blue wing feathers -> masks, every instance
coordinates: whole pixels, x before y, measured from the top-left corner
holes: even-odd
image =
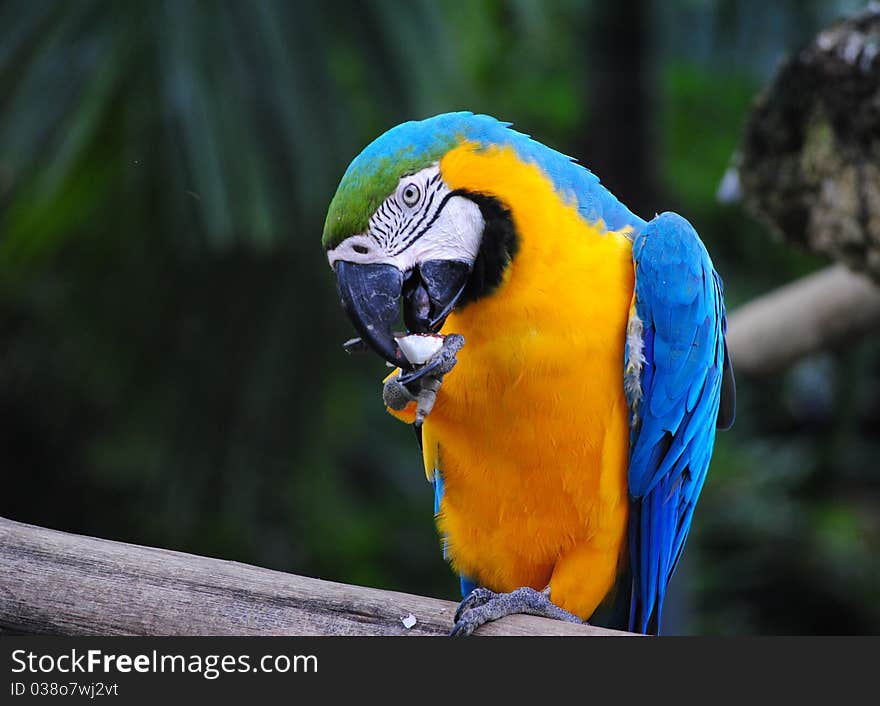
[[[444,483],[441,471],[435,467],[432,484],[434,491],[434,515],[436,516],[440,513],[444,490]],[[466,597],[476,588],[477,584],[468,577],[460,575],[460,589],[462,598]],[[444,535],[442,542],[443,554],[444,559],[448,558],[447,543],[447,539]]]
[[[646,632],[658,632],[666,586],[677,565],[690,528],[694,508],[707,473],[719,410],[723,373],[727,361],[724,343],[724,311],[720,280],[701,241],[690,224],[678,215],[666,212],[647,224],[635,237],[633,251],[635,270],[635,313],[641,321],[644,362],[640,378],[641,398],[631,408],[631,431],[629,485],[632,508],[630,526],[630,547],[633,576],[630,628]]]
[[[444,491],[444,484],[441,472],[435,468],[434,473],[433,487],[434,489],[434,514],[435,516],[439,515]]]

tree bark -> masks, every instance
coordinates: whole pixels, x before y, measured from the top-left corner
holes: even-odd
[[[846,266],[838,264],[773,291],[740,307],[729,316],[727,340],[735,372],[754,374],[772,373],[803,357],[846,341],[880,330],[880,289],[866,276],[852,272]]]
[[[880,281],[880,5],[872,5],[862,13],[826,28],[784,64],[770,86],[760,95],[748,119],[738,159],[739,186],[746,207],[788,242],[829,256]]]
[[[70,534],[0,519],[0,633],[75,635],[384,635],[441,636],[449,633],[457,604],[448,601],[297,576],[234,562]],[[479,628],[476,634],[561,636],[624,635],[628,633],[517,614]]]

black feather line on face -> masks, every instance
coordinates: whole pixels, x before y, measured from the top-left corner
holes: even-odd
[[[479,206],[484,222],[484,229],[479,250],[471,274],[456,308],[462,308],[470,303],[492,294],[503,281],[504,273],[519,250],[519,236],[515,228],[510,210],[498,199],[489,195],[461,190],[457,190],[452,194],[465,196]]]

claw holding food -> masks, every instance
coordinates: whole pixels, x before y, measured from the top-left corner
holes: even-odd
[[[400,382],[400,374],[395,374],[387,379],[383,386],[383,401],[386,407],[399,412],[405,410],[407,406],[413,402],[417,401],[417,397],[413,395],[405,385]]]
[[[417,402],[415,424],[419,428],[432,410],[444,376],[450,372],[457,363],[457,354],[466,342],[461,334],[449,334],[444,336],[428,335],[412,335],[397,340],[402,351],[409,351],[416,360],[409,361],[415,366],[413,372],[394,376],[387,380],[383,388],[383,402],[391,409],[400,411],[413,402]],[[429,346],[436,351],[429,357],[425,357],[425,350]],[[411,339],[434,339],[431,341],[420,341]]]

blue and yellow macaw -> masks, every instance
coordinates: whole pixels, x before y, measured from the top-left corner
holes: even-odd
[[[349,166],[330,205],[322,238],[342,304],[365,343],[398,368],[385,382],[384,398],[391,413],[418,428],[426,474],[434,487],[436,517],[446,556],[462,578],[462,598],[452,634],[469,634],[484,622],[522,611],[570,621],[589,620],[642,632],[658,633],[666,588],[680,557],[710,461],[716,429],[731,425],[734,413],[734,380],[725,342],[725,316],[721,281],[697,233],[683,217],[666,212],[647,222],[626,209],[585,167],[489,116],[458,112],[396,126],[370,144]],[[442,336],[439,350],[416,366],[404,352],[402,341],[434,332]],[[406,331],[394,334],[401,308]]]

